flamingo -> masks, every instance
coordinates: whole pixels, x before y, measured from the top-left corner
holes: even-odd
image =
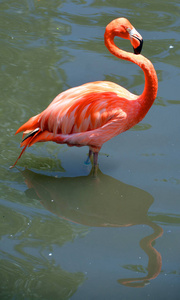
[[[99,81],[86,83],[78,87],[71,88],[59,94],[55,98],[45,110],[31,118],[16,131],[16,133],[23,132],[23,140],[20,145],[23,148],[17,160],[11,168],[15,166],[18,160],[25,150],[27,146],[29,147],[38,142],[43,142],[52,141],[61,144],[66,144],[69,146],[89,146],[89,159],[93,154],[93,168],[98,169],[98,154],[103,144],[112,138],[129,129],[141,121],[146,115],[153,103],[157,95],[158,83],[156,72],[151,62],[146,58],[140,54],[142,49],[143,41],[142,37],[126,18],[117,18],[109,23],[106,28],[104,36],[105,45],[110,52],[118,58],[132,62],[139,66],[143,70],[145,77],[145,85],[142,95],[136,95],[117,84],[106,81]],[[115,36],[130,40],[134,49],[134,53],[127,52],[118,48],[114,42]]]

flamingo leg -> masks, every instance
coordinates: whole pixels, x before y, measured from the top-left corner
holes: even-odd
[[[90,162],[93,152],[90,148],[89,151],[88,157],[85,162],[85,164],[90,164]]]
[[[100,152],[93,152],[93,176],[97,177],[95,176],[97,176],[98,166],[98,153]]]

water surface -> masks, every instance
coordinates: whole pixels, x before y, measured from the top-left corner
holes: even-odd
[[[1,192],[0,204],[1,238],[0,299],[7,299],[147,299],[179,299],[179,232],[180,216],[179,212],[180,178],[179,155],[180,146],[179,135],[179,76],[180,72],[179,55],[179,1],[152,1],[148,3],[141,1],[76,0],[62,1],[32,0],[13,2],[15,1],[1,1],[0,21],[1,29],[1,125],[0,130],[1,154],[0,158]],[[86,147],[78,148],[50,143],[35,145],[27,150],[18,163],[17,167],[9,171],[9,166],[13,164],[20,152],[19,143],[22,137],[13,135],[18,127],[33,115],[42,111],[57,94],[68,88],[96,80],[109,80],[120,84],[134,93],[140,94],[144,86],[144,76],[139,67],[113,57],[104,46],[103,38],[105,27],[111,20],[122,16],[128,18],[144,38],[143,55],[151,60],[157,72],[159,83],[158,95],[153,106],[143,121],[131,130],[111,140],[104,145],[99,156],[100,169],[96,181],[91,174],[91,167],[84,164],[88,151]],[[117,44],[128,51],[132,51],[131,46],[127,41],[117,40]]]

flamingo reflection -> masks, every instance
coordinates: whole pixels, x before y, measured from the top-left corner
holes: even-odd
[[[29,195],[33,192],[38,197],[45,208],[55,214],[64,219],[83,225],[97,227],[125,227],[143,224],[148,226],[153,229],[153,233],[140,241],[140,248],[147,254],[148,258],[147,275],[143,277],[118,279],[118,282],[126,286],[137,287],[142,287],[147,284],[150,280],[154,279],[160,274],[162,263],[161,254],[151,245],[154,241],[163,234],[163,229],[148,218],[148,211],[154,200],[150,194],[139,188],[125,184],[107,175],[98,170],[98,176],[95,180],[92,175],[70,178],[66,177],[58,178],[37,174],[26,169],[23,173],[26,183],[29,189],[26,191]]]

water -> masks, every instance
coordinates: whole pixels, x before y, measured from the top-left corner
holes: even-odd
[[[146,2],[142,1],[62,1],[30,0],[17,2],[12,1],[1,1],[1,50],[1,133],[0,137],[1,147],[0,165],[1,183],[1,231],[0,299],[131,299],[179,299],[179,226],[180,222],[179,207],[180,182],[179,153],[180,144],[179,139],[179,53],[179,1]],[[18,163],[17,169],[8,170],[19,154],[20,135],[13,136],[18,127],[33,115],[42,111],[58,93],[70,87],[97,80],[110,80],[118,83],[135,93],[142,93],[144,82],[143,72],[136,66],[131,63],[119,61],[108,52],[103,43],[104,28],[111,20],[121,16],[128,18],[144,38],[143,54],[151,60],[158,74],[159,84],[158,96],[153,106],[143,121],[133,129],[115,138],[104,145],[99,156],[100,169],[97,180],[91,177],[90,166],[84,165],[88,149],[84,148],[70,148],[51,143],[39,144],[29,148]],[[127,41],[117,40],[118,45],[130,51],[131,47]]]

